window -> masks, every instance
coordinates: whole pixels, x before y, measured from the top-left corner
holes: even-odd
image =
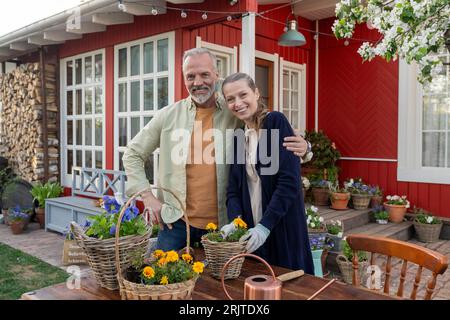
[[[201,37],[196,37],[196,48],[206,48],[213,52],[217,58],[216,65],[219,74],[219,78],[225,79],[229,75],[233,73],[237,72],[237,47],[231,48],[211,43],[202,41]]]
[[[418,70],[416,65],[407,65],[405,61],[400,61],[399,120],[399,152],[398,177],[400,181],[409,181],[450,184],[450,66],[444,66],[441,72],[429,83],[422,86],[416,79]],[[437,56],[445,63],[450,63],[450,54],[446,50]]]
[[[62,143],[61,158],[62,182],[64,186],[70,187],[72,183],[72,166],[104,169],[104,133],[105,129],[104,104],[104,51],[97,51],[61,60],[61,131]]]
[[[158,110],[160,110],[174,102],[174,33],[170,33],[116,46],[115,51],[115,80],[115,106],[116,110],[115,125],[115,170],[124,170],[122,158],[128,144],[150,121]],[[157,164],[157,151],[145,164],[147,177],[152,184],[156,183],[155,179],[157,171],[155,164]]]
[[[280,100],[281,102],[280,111],[284,113],[294,129],[298,129],[302,131],[306,130],[306,85],[305,66],[281,60],[281,77],[280,81],[282,90],[280,90]]]

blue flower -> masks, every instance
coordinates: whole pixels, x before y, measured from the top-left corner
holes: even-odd
[[[110,229],[110,235],[115,235],[116,231],[116,225],[112,225],[112,227]]]
[[[125,211],[122,221],[130,221],[136,218],[139,214],[139,209],[135,206],[131,206],[133,207],[128,207]]]
[[[103,203],[105,211],[109,214],[115,214],[119,212],[121,207],[120,205],[114,197],[105,196],[104,198],[103,196]]]
[[[84,226],[82,227],[87,228],[91,226],[91,222],[87,220],[86,219]]]

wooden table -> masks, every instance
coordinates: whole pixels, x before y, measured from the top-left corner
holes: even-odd
[[[59,284],[29,293],[25,293],[22,297],[23,300],[120,300],[120,296],[119,291],[109,291],[98,286],[93,276],[89,275],[81,278],[81,289],[77,290],[69,290],[65,283]],[[316,297],[317,300],[391,300],[396,298],[390,296],[363,288],[359,288],[339,282],[335,282]],[[329,280],[305,274],[305,275],[299,278],[283,283],[283,287],[282,300],[305,300],[311,296],[329,282]],[[194,300],[227,300],[220,281],[213,278],[208,274],[208,270],[206,267],[206,271],[197,282],[192,298]],[[260,274],[268,274],[268,272],[262,264],[247,258],[244,263],[240,277],[234,280],[227,280],[226,283],[229,294],[235,299],[243,299],[243,292],[244,282],[247,277]],[[273,267],[274,271],[277,276],[292,271],[287,269],[277,267]]]

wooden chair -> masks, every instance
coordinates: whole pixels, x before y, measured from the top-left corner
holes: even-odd
[[[444,273],[448,266],[448,260],[446,256],[432,250],[413,244],[402,241],[387,238],[370,236],[366,235],[357,234],[346,237],[346,239],[350,247],[353,251],[353,284],[359,287],[360,283],[358,268],[358,260],[356,251],[365,251],[371,253],[370,265],[374,265],[375,261],[375,253],[387,256],[385,275],[384,293],[389,294],[390,288],[392,256],[403,260],[400,277],[400,282],[397,293],[397,297],[403,297],[404,285],[406,277],[407,267],[408,261],[418,265],[418,269],[416,274],[410,299],[416,300],[417,291],[422,275],[423,268],[430,270],[432,275],[427,283],[426,289],[425,300],[430,300],[435,288],[437,276]]]

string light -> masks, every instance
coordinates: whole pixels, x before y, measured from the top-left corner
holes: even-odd
[[[344,46],[348,46],[349,45],[349,41],[347,40],[344,41]]]
[[[227,16],[227,20],[228,22],[232,21],[233,17],[232,19],[232,16]]]
[[[152,7],[151,11],[152,15],[158,15],[158,10],[154,7]]]
[[[187,19],[187,14],[183,9],[181,12],[181,18],[185,19],[186,17]]]
[[[126,12],[126,7],[124,3],[123,4],[123,0],[119,0],[118,9],[124,12]]]
[[[202,15],[202,19],[205,20],[209,19],[208,18],[208,16],[206,12],[205,11]]]

